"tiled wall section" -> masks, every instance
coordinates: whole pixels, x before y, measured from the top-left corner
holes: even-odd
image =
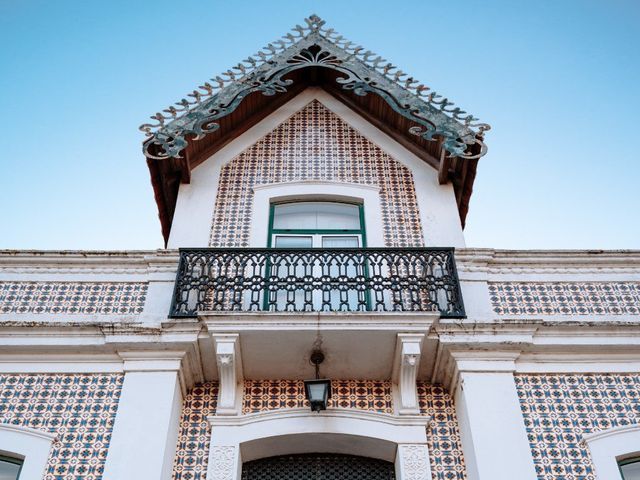
[[[517,374],[515,379],[525,423],[539,480],[596,480],[589,453],[581,442],[583,435],[614,427],[640,422],[640,374]]]
[[[458,423],[453,400],[449,394],[441,386],[424,383],[418,383],[418,396],[421,413],[432,417],[428,433],[428,442],[433,480],[463,480],[467,479]]]
[[[42,282],[0,282],[0,314],[17,313],[90,314],[106,314],[129,315],[140,314],[143,309],[147,292],[147,283],[102,283]]]
[[[309,180],[337,181],[377,186],[380,190],[385,242],[387,246],[423,246],[423,240],[412,174],[409,169],[390,157],[377,146],[358,133],[320,103],[315,100],[222,168],[213,219],[210,245],[218,247],[243,247],[248,246],[254,185]]]
[[[494,312],[500,315],[640,315],[640,283],[636,282],[545,283],[504,282],[504,283],[489,283],[489,292]]]
[[[418,391],[421,413],[433,417],[428,434],[433,480],[466,480],[466,475],[458,424],[452,399],[441,386],[418,383]],[[210,429],[206,417],[215,413],[218,385],[214,382],[196,386],[184,400],[176,458],[174,464],[174,480],[205,480],[208,460]],[[305,406],[303,385],[301,381],[278,380],[247,380],[245,386],[243,413],[247,413]],[[382,381],[338,380],[332,383],[334,394],[334,406],[346,408],[358,408],[392,414],[391,382]]]
[[[305,399],[304,385],[303,381],[289,380],[246,380],[244,388],[244,394],[243,413],[252,413],[277,409],[306,407],[308,405]],[[350,408],[387,413],[393,413],[391,382],[385,381],[357,380],[332,380],[332,398],[329,406],[336,408]]]
[[[211,430],[206,416],[215,415],[218,392],[218,382],[210,382],[194,387],[184,399],[176,454],[174,465],[173,480],[202,480],[206,478]]]
[[[7,423],[39,429],[56,434],[57,438],[53,444],[44,480],[101,480],[121,390],[123,374],[0,374],[0,423]]]

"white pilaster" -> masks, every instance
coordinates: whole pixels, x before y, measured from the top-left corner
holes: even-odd
[[[431,480],[432,478],[430,467],[429,454],[428,447],[423,444],[400,444],[397,448],[395,467],[397,480]]]
[[[491,357],[482,358],[482,352],[466,352],[459,354],[453,352],[457,370],[457,383],[455,389],[455,400],[468,476],[469,480],[537,480],[535,469],[513,376],[516,354],[493,352]]]
[[[218,401],[216,411],[217,415],[239,415],[241,411],[242,387],[243,377],[239,338],[239,334],[213,334],[213,339],[215,344],[216,360],[219,377],[219,390]]]
[[[394,360],[393,377],[393,381],[397,389],[397,413],[403,415],[409,414],[414,415],[419,413],[416,382],[418,369],[420,363],[422,343],[424,339],[424,334],[408,334],[401,333],[397,334],[396,352]]]
[[[182,398],[178,374],[181,363],[182,354],[174,352],[128,352],[120,354],[124,361],[125,377],[105,466],[103,480],[170,480],[177,441]]]

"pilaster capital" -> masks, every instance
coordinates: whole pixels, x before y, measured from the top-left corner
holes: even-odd
[[[506,350],[493,350],[489,351],[479,350],[470,350],[442,349],[439,353],[435,369],[434,382],[443,384],[451,394],[454,394],[461,376],[467,373],[496,373],[513,374],[516,370],[516,361],[522,353],[520,349]]]
[[[176,372],[180,386],[183,397],[193,385],[199,381],[202,381],[202,373],[198,367],[193,355],[183,350],[118,350],[118,356],[123,360],[123,371],[125,374],[129,372]]]
[[[186,354],[184,351],[118,351],[118,354],[123,361],[123,372],[157,371],[179,371],[182,366],[182,361]]]

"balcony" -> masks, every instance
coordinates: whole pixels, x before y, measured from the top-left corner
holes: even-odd
[[[437,313],[443,318],[463,318],[465,314],[452,248],[385,248],[283,249],[223,249],[180,249],[180,260],[170,313],[172,318],[195,317],[201,312],[425,312]]]

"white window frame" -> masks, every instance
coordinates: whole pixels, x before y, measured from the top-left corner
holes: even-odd
[[[384,247],[384,226],[382,220],[382,209],[378,187],[369,185],[323,181],[298,181],[284,183],[257,185],[253,187],[254,195],[249,246],[255,248],[266,247],[269,228],[269,211],[271,204],[289,201],[317,201],[358,203],[363,205],[364,211],[364,222],[366,231],[367,247]]]
[[[20,480],[35,480],[43,478],[46,469],[50,451],[53,442],[56,438],[54,434],[31,428],[12,424],[0,424],[0,454],[22,460],[22,467],[20,473]]]
[[[633,424],[625,426],[615,427],[602,431],[590,434],[584,435],[583,441],[589,449],[597,480],[621,480],[622,478],[619,467],[619,462],[626,459],[640,455],[640,424]]]
[[[286,454],[313,453],[339,453],[377,458],[395,463],[396,480],[432,480],[426,431],[431,419],[426,416],[412,415],[400,416],[350,409],[330,409],[320,412],[312,412],[307,408],[298,408],[236,416],[211,416],[207,418],[212,428],[207,478],[219,480],[240,480],[243,462],[257,459]]]

